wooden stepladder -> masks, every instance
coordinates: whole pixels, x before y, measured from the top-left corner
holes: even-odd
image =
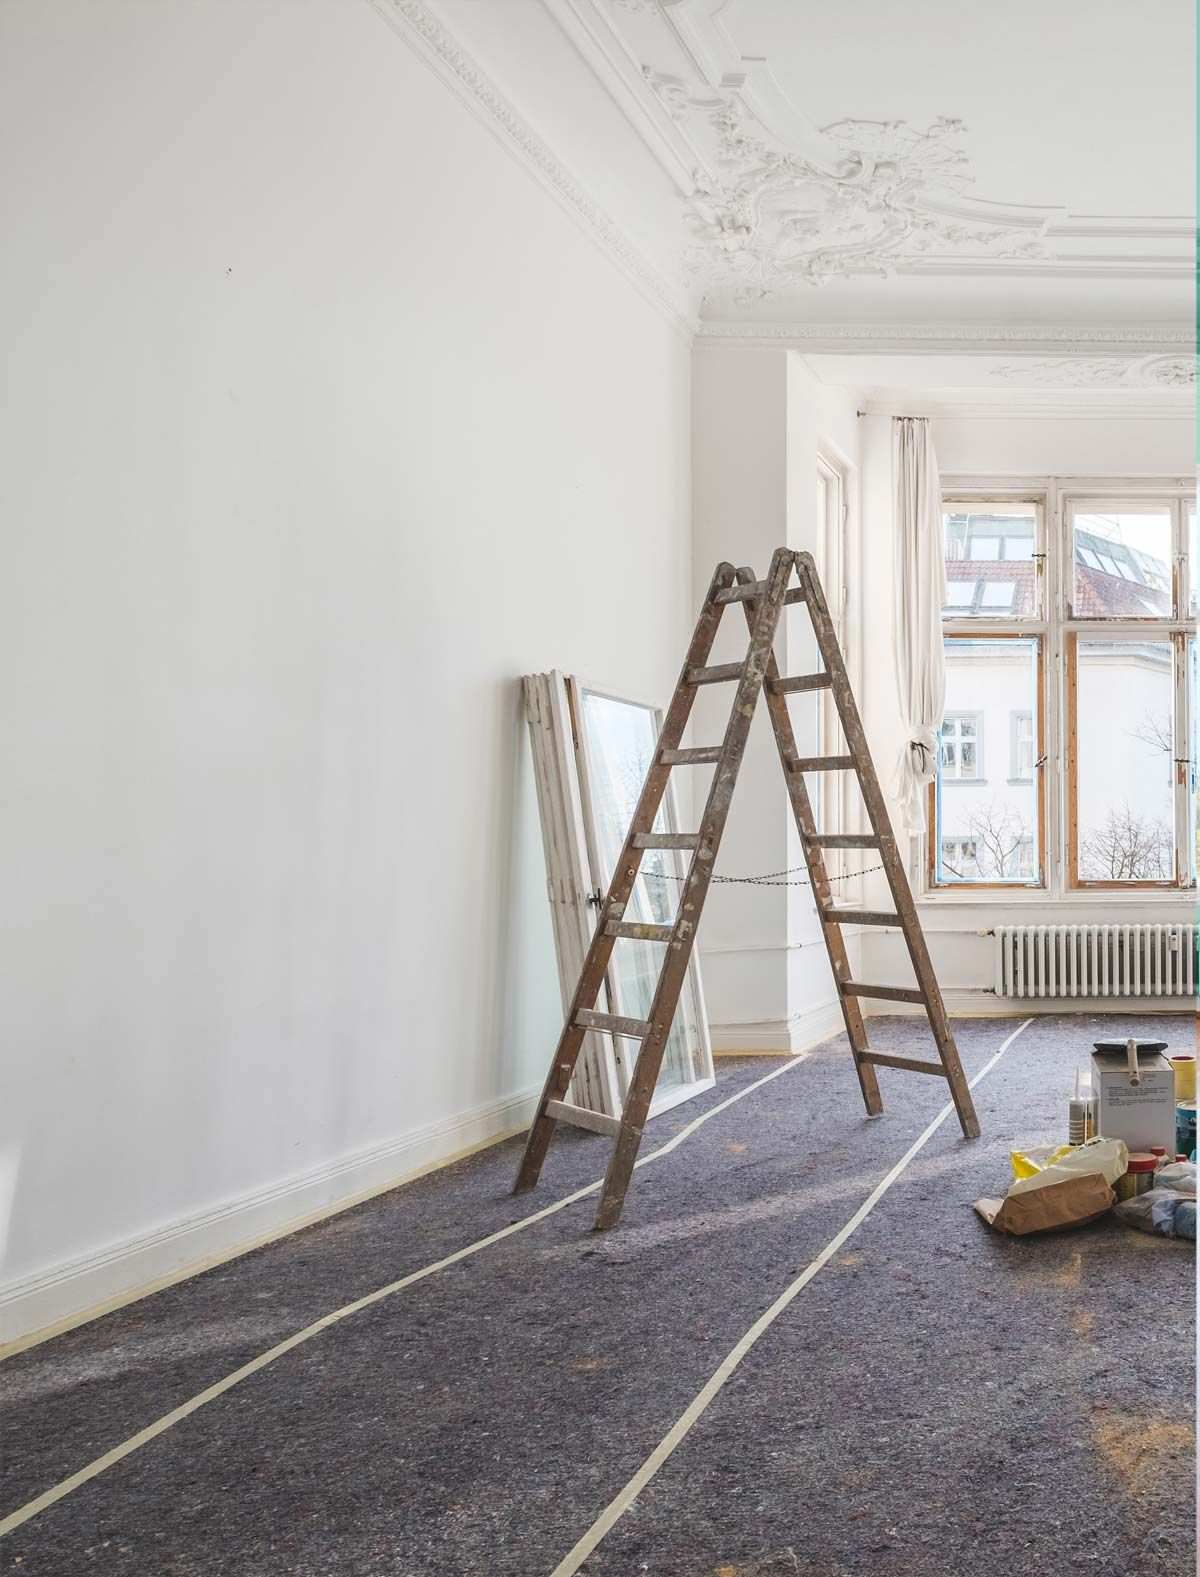
[[[876,1065],[945,1077],[965,1137],[978,1137],[979,1126],[823,592],[811,554],[776,550],[766,580],[722,562],[713,577],[606,897],[525,1148],[513,1192],[526,1192],[536,1185],[557,1121],[567,1121],[616,1138],[594,1223],[598,1230],[614,1226],[620,1217],[696,934],[755,708],[763,690],[839,996],[867,1114],[882,1113]],[[568,1087],[587,1031],[597,1028],[641,1043],[620,1119],[583,1111],[567,1102]],[[621,937],[663,942],[667,951],[646,1021],[595,1011],[613,950]],[[693,852],[674,921],[670,926],[626,923],[623,918],[645,849],[684,848]],[[939,1055],[937,1062],[871,1051],[858,1001],[862,996],[919,1003],[925,1010]],[[912,988],[865,984],[851,978],[842,925],[896,926],[904,936],[918,984]],[[836,907],[822,852],[827,847],[877,850],[892,896],[895,912]],[[816,828],[805,773],[855,771],[872,831],[825,835]],[[831,689],[849,754],[799,758],[787,705],[788,694]],[[671,769],[688,763],[716,766],[698,831],[687,835],[652,831]],[[780,677],[772,647],[785,605],[806,604],[825,671],[793,677]],[[698,686],[724,682],[737,686],[722,744],[680,748]],[[744,662],[706,667],[724,610],[741,602],[751,632]]]

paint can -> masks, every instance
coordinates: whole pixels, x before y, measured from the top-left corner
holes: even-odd
[[[1184,1153],[1190,1160],[1196,1149],[1196,1129],[1197,1103],[1195,1099],[1178,1102],[1176,1110],[1176,1151]]]
[[[1175,1073],[1175,1094],[1177,1102],[1195,1101],[1197,1097],[1197,1060],[1194,1054],[1185,1053],[1169,1056],[1169,1060]]]

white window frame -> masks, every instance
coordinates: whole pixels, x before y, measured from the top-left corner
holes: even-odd
[[[1010,712],[1009,750],[1009,784],[1021,784],[1034,781],[1037,758],[1037,742],[1033,711],[1013,708]],[[1021,773],[1021,758],[1022,734],[1021,723],[1029,723],[1029,737],[1027,741],[1031,760],[1029,774]]]
[[[1177,880],[1164,886],[1121,885],[1099,891],[1092,885],[1071,885],[1068,868],[1069,843],[1067,649],[1070,635],[1107,632],[1118,638],[1163,638],[1167,629],[1180,654],[1176,663],[1175,709],[1176,741],[1193,738],[1186,670],[1187,640],[1195,634],[1196,624],[1187,607],[1190,574],[1189,505],[1195,498],[1196,479],[1185,474],[1154,476],[1037,476],[943,473],[943,502],[951,507],[1022,501],[1036,505],[1035,548],[1039,597],[1033,614],[1003,617],[965,616],[943,619],[943,636],[963,639],[1002,634],[1040,636],[1044,676],[1042,706],[1043,795],[1042,886],[1016,886],[1004,891],[970,883],[937,886],[932,879],[931,832],[914,841],[913,868],[922,900],[939,905],[1049,902],[1070,906],[1090,904],[1173,906],[1195,903],[1196,885],[1187,843],[1192,823],[1189,766],[1178,763],[1175,802]],[[1177,613],[1169,619],[1073,618],[1070,600],[1073,583],[1073,512],[1076,507],[1150,504],[1174,501],[1173,558]]]
[[[657,703],[556,670],[524,677],[525,710],[530,729],[563,1012],[572,1001],[599,911],[597,897],[606,887],[593,811],[586,734],[580,723],[583,691],[651,711],[660,736],[664,713]],[[572,1102],[611,1117],[620,1115],[636,1055],[635,1043],[602,1031],[588,1031],[570,1088]],[[693,949],[681,995],[689,994],[696,1023],[700,1077],[689,1083],[656,1090],[648,1115],[652,1118],[715,1085],[713,1055],[697,950]],[[660,809],[667,831],[681,831],[674,783],[669,779]],[[619,1014],[623,1012],[616,973],[608,970],[599,1008]],[[687,868],[678,851],[667,851],[665,858],[681,884]]]
[[[974,734],[970,737],[975,746],[976,771],[968,776],[961,771],[961,749],[963,738],[960,729],[953,737],[958,749],[957,771],[943,780],[946,786],[961,784],[979,786],[987,782],[984,770],[983,712],[964,708],[945,713],[939,737],[939,761],[944,750],[946,724],[952,720],[958,723],[968,719],[974,723]]]

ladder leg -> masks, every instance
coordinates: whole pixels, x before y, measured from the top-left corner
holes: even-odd
[[[878,838],[880,855],[927,1015],[963,1134],[970,1139],[979,1135],[979,1123],[916,910],[904,863],[897,845],[846,670],[812,556],[801,552],[795,557],[816,638],[827,671],[848,749],[856,760],[860,787],[872,827]]]
[[[764,594],[751,624],[750,645],[701,821],[698,840],[681,897],[676,925],[678,940],[670,943],[648,1017],[651,1027],[641,1045],[622,1115],[622,1126],[605,1178],[595,1220],[597,1231],[614,1226],[621,1214],[690,956],[753,716],[767,670],[792,566],[792,554],[781,548],[773,556]]]
[[[547,1102],[565,1098],[581,1050],[585,1031],[576,1025],[577,1013],[595,1006],[604,980],[616,939],[606,933],[609,920],[621,920],[640,867],[643,852],[635,846],[635,839],[652,828],[669,779],[670,767],[662,759],[663,751],[678,749],[692,707],[696,689],[689,681],[689,670],[703,666],[713,644],[725,607],[715,601],[717,592],[733,584],[735,567],[723,561],[714,572],[655,751],[654,760],[644,784],[605,900],[601,907],[585,962],[527,1139],[513,1191],[520,1194],[535,1188],[555,1127],[555,1119],[547,1113]]]
[[[767,688],[766,701],[792,810],[804,852],[815,899],[860,1087],[868,1116],[882,1114],[882,1099],[874,1067],[860,1060],[860,1054],[868,1049],[868,1038],[858,1000],[839,989],[852,976],[840,924],[825,917],[833,902],[832,891],[820,848],[811,841],[818,831],[802,773],[790,771],[788,765],[798,754],[786,697]],[[766,674],[768,681],[779,677],[777,661],[772,651]],[[752,622],[754,604],[744,603],[747,620]],[[748,584],[749,572],[738,570],[739,583]]]

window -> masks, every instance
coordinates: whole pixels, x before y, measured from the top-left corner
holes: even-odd
[[[944,520],[947,591],[946,614],[958,617],[970,615],[991,616],[999,612],[1028,617],[1036,613],[1038,581],[1035,558],[1038,521],[1037,504],[1030,502],[998,502],[958,507],[947,504]]]
[[[1041,794],[1034,772],[1041,683],[1040,638],[971,633],[967,638],[945,637],[946,700],[937,779],[933,787],[931,814],[935,832],[930,847],[938,853],[931,863],[930,880],[933,886],[960,886],[965,883],[989,886],[1034,885],[1040,882]],[[987,754],[1008,750],[1017,762],[1022,744],[1028,757],[1028,773],[1002,776],[1003,753],[989,775]],[[968,700],[975,710],[957,710]]]
[[[1010,782],[1024,782],[1032,779],[1036,760],[1035,735],[1033,714],[1029,711],[1013,711],[1011,715],[1010,738]]]
[[[1183,889],[1196,883],[1198,829],[1195,802],[1197,711],[1195,636],[1197,553],[1194,487],[1187,478],[1120,484],[1051,482],[1024,498],[1012,485],[969,497],[948,490],[943,511],[948,589],[943,618],[947,686],[938,778],[930,790],[929,888],[1019,886],[1083,890]]]
[[[655,706],[607,692],[558,671],[525,676],[524,687],[546,859],[551,912],[564,1008],[569,1004],[597,921],[596,892],[608,889],[660,733],[662,716]],[[651,1116],[712,1086],[715,1080],[697,956],[692,953],[651,1108]],[[628,1041],[603,1031],[590,1031],[571,1082],[571,1098],[580,1106],[611,1116],[621,1111],[635,1060]],[[624,1017],[645,1018],[665,956],[664,941],[623,937],[613,950],[598,1008]],[[623,917],[629,921],[664,925],[674,919],[687,866],[678,849],[645,850]],[[656,832],[678,831],[673,785],[669,784],[654,824]]]
[[[943,777],[948,781],[976,780],[981,777],[980,726],[980,713],[946,713],[940,736],[940,766]]]

